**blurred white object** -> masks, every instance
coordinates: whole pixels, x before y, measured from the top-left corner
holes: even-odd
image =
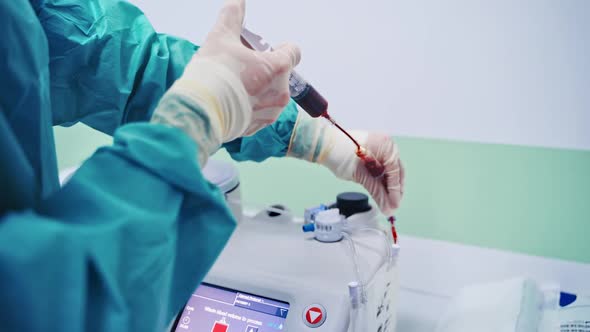
[[[474,285],[465,287],[452,299],[446,312],[439,322],[436,332],[460,332],[464,331],[493,332],[521,332],[556,331],[555,313],[558,308],[559,296],[559,290],[556,286],[542,290],[535,281],[525,278],[517,278],[504,281]]]
[[[70,167],[60,171],[59,176],[59,181],[61,186],[63,186],[68,182],[79,167],[79,164],[78,166]]]
[[[224,193],[227,204],[238,222],[242,221],[243,209],[241,195],[239,175],[237,168],[233,163],[213,159],[209,159],[202,171],[205,178],[212,183],[219,187],[222,193]]]

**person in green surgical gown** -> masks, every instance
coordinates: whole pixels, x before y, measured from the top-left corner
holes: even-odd
[[[0,331],[163,331],[208,271],[235,228],[235,222],[218,189],[204,179],[200,170],[208,156],[223,146],[235,160],[259,161],[288,155],[319,162],[315,157],[305,158],[307,142],[297,147],[291,146],[299,122],[306,124],[294,103],[288,101],[287,76],[299,60],[298,48],[289,45],[263,56],[238,44],[244,8],[243,0],[229,0],[201,50],[188,41],[155,32],[140,10],[123,0],[8,0],[0,2],[0,84]],[[69,126],[80,122],[114,137],[113,145],[99,148],[62,188],[59,184],[52,126]],[[388,198],[387,208],[397,208],[403,183],[403,172],[394,143],[391,148],[377,154],[392,175],[384,188],[376,189],[359,180],[359,168],[349,175],[334,174],[364,184],[374,197]],[[367,146],[378,145],[377,135],[368,134]],[[250,77],[267,77],[262,83]],[[348,155],[342,162],[354,163]]]

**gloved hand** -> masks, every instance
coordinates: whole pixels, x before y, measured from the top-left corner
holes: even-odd
[[[300,111],[294,128],[287,156],[290,156],[318,163],[327,167],[339,178],[356,182],[364,186],[376,202],[383,214],[388,216],[393,214],[394,210],[398,208],[403,195],[404,177],[404,169],[400,160],[397,146],[388,135],[359,131],[352,131],[351,135],[378,161],[386,168],[383,176],[376,178],[369,173],[364,164],[356,154],[356,146],[343,134],[324,119],[319,118],[313,119],[303,111]]]
[[[300,61],[300,50],[292,44],[285,44],[270,52],[259,52],[249,49],[241,43],[240,37],[245,11],[245,0],[227,0],[212,31],[208,35],[205,42],[187,66],[183,74],[164,95],[153,115],[152,122],[168,124],[183,129],[196,141],[200,148],[199,160],[203,162],[209,154],[217,150],[221,144],[245,135],[251,135],[275,121],[289,100],[288,78],[291,71]]]

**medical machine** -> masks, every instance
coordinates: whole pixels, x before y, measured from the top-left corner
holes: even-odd
[[[304,221],[295,219],[287,207],[279,205],[244,214],[229,242],[203,282],[194,292],[177,318],[171,331],[186,332],[295,332],[310,331],[347,332],[360,331],[391,332],[395,331],[396,313],[395,309],[398,280],[396,263],[399,247],[393,240],[390,225],[369,203],[367,195],[356,193],[343,193],[338,196],[335,204],[317,206],[306,210]],[[209,179],[213,179],[213,173],[223,172],[237,176],[237,172],[225,167],[209,167],[204,173]],[[218,174],[216,179],[229,179]]]

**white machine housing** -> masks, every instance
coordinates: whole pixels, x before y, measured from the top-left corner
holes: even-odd
[[[356,279],[349,244],[344,240],[332,243],[324,243],[317,241],[311,233],[303,233],[301,229],[302,224],[280,215],[273,217],[265,210],[252,217],[244,216],[226,247],[205,279],[206,283],[290,303],[290,308],[283,331],[290,332],[312,331],[343,332],[349,331],[350,303],[347,286]],[[361,274],[364,281],[372,280],[366,287],[367,300],[364,320],[367,326],[363,331],[389,332],[395,331],[396,313],[395,307],[398,284],[397,266],[387,264],[386,243],[380,235],[373,233],[352,234],[352,238],[355,242]],[[322,325],[316,328],[309,327],[304,323],[306,307],[318,303],[326,309],[326,320]],[[373,210],[351,216],[349,222],[357,222],[376,225],[378,214]]]

